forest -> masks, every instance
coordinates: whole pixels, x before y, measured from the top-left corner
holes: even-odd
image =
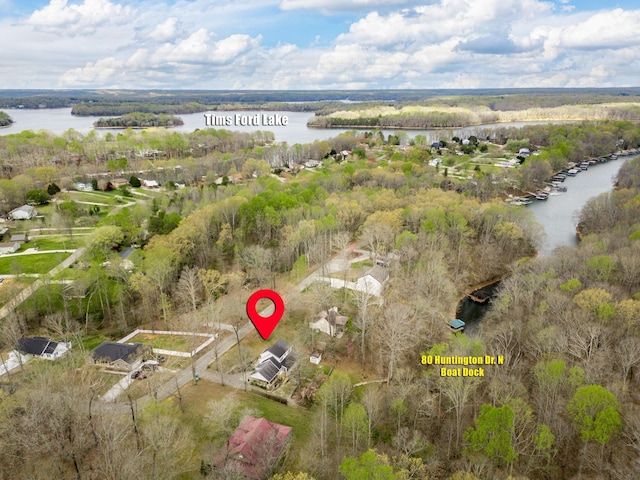
[[[273,480],[385,479],[454,480],[497,479],[638,478],[640,439],[638,407],[640,375],[640,161],[637,157],[622,165],[616,190],[591,200],[580,213],[583,239],[578,247],[563,247],[547,257],[538,255],[539,227],[528,210],[502,202],[505,189],[542,183],[571,162],[640,146],[640,126],[628,121],[607,121],[492,129],[475,139],[492,155],[526,146],[540,153],[512,171],[482,166],[457,177],[427,163],[440,154],[422,141],[355,131],[308,145],[273,144],[269,132],[243,133],[209,129],[188,133],[125,130],[119,134],[26,132],[0,137],[0,197],[3,214],[24,202],[28,192],[56,186],[43,220],[33,219],[33,231],[52,228],[86,248],[81,264],[46,282],[30,299],[1,321],[0,338],[5,348],[22,335],[49,335],[74,341],[74,353],[59,361],[30,363],[0,381],[0,478],[153,479],[236,478],[233,472],[211,470],[211,461],[246,413],[294,427],[289,453],[273,469]],[[108,404],[99,399],[110,379],[85,365],[85,355],[103,339],[116,340],[137,327],[199,330],[220,319],[237,326],[250,291],[275,285],[286,296],[287,312],[277,331],[295,346],[301,360],[295,377],[297,406],[288,406],[205,379],[179,389],[166,400],[154,401],[152,392],[161,388],[155,377],[140,382],[121,402]],[[316,282],[299,292],[299,282],[354,244],[375,258],[391,259],[383,301]],[[496,277],[503,279],[477,335],[451,334],[446,327],[462,294],[471,286]],[[306,360],[319,340],[308,327],[309,318],[334,306],[350,318],[343,338],[326,340],[326,369],[318,369]],[[503,358],[504,364],[484,365],[483,377],[445,377],[427,358],[486,358]],[[259,354],[265,343],[247,336],[236,349],[211,365],[211,372],[229,379],[243,362],[241,352]],[[160,181],[160,193],[131,186],[106,192],[108,178],[135,175]],[[135,244],[132,272],[122,268],[117,252]],[[74,183],[95,181],[94,194],[71,192]],[[293,167],[311,158],[324,163],[313,170]],[[64,295],[60,280],[73,280],[74,295]],[[451,150],[460,140],[446,139]]]
[[[160,115],[138,112],[134,112],[129,114],[118,117],[106,118],[101,118],[94,123],[94,127],[99,128],[138,128],[161,127],[170,127],[184,124],[183,120],[179,117],[172,115],[158,114]]]
[[[488,101],[482,105],[468,104],[457,99],[452,102],[434,103],[430,106],[422,106],[408,105],[391,107],[362,105],[352,106],[347,110],[318,111],[308,122],[308,126],[320,128],[389,128],[414,129],[453,128],[502,122],[553,121],[566,121],[605,120],[638,122],[640,118],[640,104],[633,102],[602,104],[595,103],[583,104],[568,104],[549,107],[534,107],[528,108],[526,100],[511,99],[519,108],[503,106],[504,110],[494,102]]]

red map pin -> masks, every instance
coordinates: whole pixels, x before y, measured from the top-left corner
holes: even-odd
[[[248,299],[246,308],[248,316],[262,338],[267,340],[281,319],[284,313],[284,301],[278,293],[272,290],[265,289],[254,292]],[[265,298],[271,300],[275,307],[273,312],[269,317],[264,317],[259,314],[256,309],[258,301]]]

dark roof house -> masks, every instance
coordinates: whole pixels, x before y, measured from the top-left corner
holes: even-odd
[[[259,363],[263,363],[265,361],[270,358],[274,358],[280,363],[284,362],[285,358],[291,353],[292,349],[291,345],[287,342],[281,339],[279,339],[276,343],[261,353],[259,360]]]
[[[277,380],[282,378],[287,372],[287,367],[282,364],[273,358],[269,358],[258,366],[249,377],[249,380],[253,383],[268,388],[274,386]]]
[[[91,361],[95,364],[108,366],[115,369],[129,371],[133,370],[141,363],[144,356],[153,352],[150,346],[138,343],[134,344],[128,344],[106,341],[93,350],[91,354]]]
[[[249,479],[262,480],[270,474],[274,465],[283,454],[291,436],[291,427],[286,426],[271,422],[263,418],[256,418],[249,416],[245,416],[239,425],[216,456],[213,462],[215,468],[226,471],[233,471]]]
[[[19,339],[17,348],[20,353],[26,354],[43,358],[53,360],[62,356],[71,348],[71,344],[67,342],[57,342],[47,338],[38,336],[34,337],[23,337]]]

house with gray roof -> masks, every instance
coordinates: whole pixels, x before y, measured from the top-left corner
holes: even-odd
[[[389,274],[387,269],[379,265],[374,265],[363,273],[356,281],[356,289],[370,294],[376,296],[381,296],[384,285],[389,278]]]
[[[270,347],[261,353],[256,367],[254,371],[249,377],[249,382],[267,389],[273,389],[286,379],[287,372],[295,360],[293,355],[291,355],[292,350],[292,346],[284,340],[280,339]]]
[[[71,342],[57,342],[48,338],[36,336],[37,337],[23,337],[18,340],[17,350],[23,354],[50,360],[54,360],[63,356],[67,351],[71,349]]]
[[[126,371],[133,371],[141,365],[145,356],[150,356],[152,353],[152,346],[137,343],[133,344],[128,344],[106,341],[92,351],[88,361],[93,364],[107,367],[111,369]]]

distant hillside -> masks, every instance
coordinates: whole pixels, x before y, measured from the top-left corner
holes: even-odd
[[[508,110],[534,106],[549,107],[572,104],[638,101],[640,87],[627,88],[549,89],[422,89],[409,90],[397,89],[375,90],[326,90],[312,91],[290,90],[247,90],[243,91],[205,90],[14,90],[0,90],[0,108],[55,108],[97,104],[123,105],[134,103],[161,105],[165,106],[189,104],[203,106],[255,105],[279,103],[287,104],[292,108],[298,108],[298,104],[320,102],[321,107],[333,102],[345,104],[367,102],[390,102],[395,104],[422,103],[429,102],[486,105],[492,110]],[[161,113],[177,113],[164,108]],[[136,110],[129,110],[117,114],[129,113]]]

